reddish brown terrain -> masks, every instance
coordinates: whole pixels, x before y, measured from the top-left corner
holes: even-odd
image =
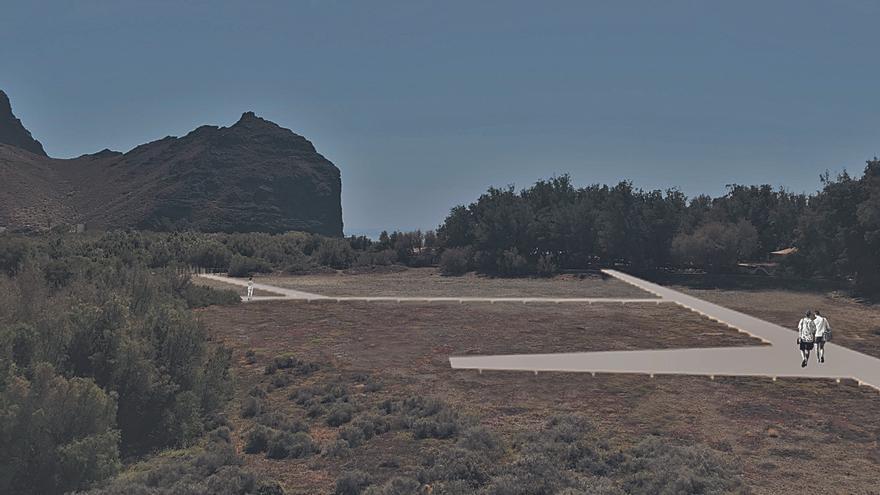
[[[217,339],[233,347],[239,378],[238,397],[229,412],[242,446],[255,421],[238,414],[255,386],[268,391],[264,407],[282,416],[303,421],[321,452],[303,459],[273,460],[262,454],[244,454],[248,466],[281,481],[288,493],[330,493],[341,473],[354,470],[370,473],[376,484],[402,474],[417,473],[425,457],[452,447],[455,440],[417,439],[410,432],[391,430],[338,455],[331,448],[347,426],[329,426],[320,412],[313,416],[309,405],[294,400],[300,392],[342,386],[357,412],[353,424],[381,408],[384,402],[412,396],[438,398],[466,418],[498,435],[508,446],[499,463],[513,462],[519,437],[540,431],[549,417],[572,414],[589,419],[612,448],[626,448],[652,435],[677,445],[706,445],[716,454],[732,461],[743,481],[745,493],[790,493],[794,484],[809,487],[809,493],[877,493],[880,482],[880,394],[850,382],[748,378],[658,377],[564,373],[475,372],[451,370],[447,360],[450,355],[473,353],[523,353],[757,344],[749,337],[674,305],[652,304],[575,306],[567,305],[312,302],[284,301],[202,309],[198,315]],[[310,375],[265,373],[264,368],[285,353],[320,366]],[[667,331],[658,332],[658,322],[664,322]]]

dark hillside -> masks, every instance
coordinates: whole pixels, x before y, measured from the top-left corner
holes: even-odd
[[[257,231],[278,232],[297,230],[332,236],[342,236],[341,199],[341,179],[339,169],[315,150],[311,141],[248,111],[231,127],[202,126],[180,138],[169,137],[139,146],[124,154],[107,150],[69,160],[61,160],[24,152],[16,146],[0,146],[0,172],[4,178],[0,187],[0,226],[42,230],[58,224],[85,224],[90,229],[126,228],[239,232]]]

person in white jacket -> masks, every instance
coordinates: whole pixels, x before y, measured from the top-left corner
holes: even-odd
[[[815,341],[817,353],[817,361],[820,363],[824,363],[824,348],[826,341],[830,340],[831,332],[831,327],[828,319],[821,315],[820,310],[815,310],[815,318],[813,322],[816,330],[815,335]]]
[[[249,277],[247,289],[247,300],[249,301],[252,299],[254,290],[254,284],[253,277]]]
[[[798,337],[797,341],[802,357],[802,367],[806,367],[807,365],[810,353],[814,345],[816,330],[811,312],[807,311],[804,317],[798,322]]]

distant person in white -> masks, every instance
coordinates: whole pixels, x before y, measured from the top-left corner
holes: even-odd
[[[249,279],[247,289],[247,299],[249,302],[252,298],[254,289],[254,284],[253,277],[249,277]]]
[[[798,336],[797,341],[802,357],[802,366],[806,368],[810,352],[814,345],[816,331],[811,312],[807,311],[804,317],[799,321],[798,328]]]
[[[824,345],[831,337],[831,327],[828,319],[822,316],[819,310],[815,310],[815,318],[813,322],[816,330],[815,335],[815,340],[817,351],[817,359],[819,363],[824,363]]]

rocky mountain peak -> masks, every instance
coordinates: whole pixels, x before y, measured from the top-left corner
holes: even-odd
[[[30,132],[24,127],[19,119],[13,114],[10,101],[6,93],[0,90],[0,144],[5,144],[17,147],[38,155],[47,156],[40,142],[33,138]]]

